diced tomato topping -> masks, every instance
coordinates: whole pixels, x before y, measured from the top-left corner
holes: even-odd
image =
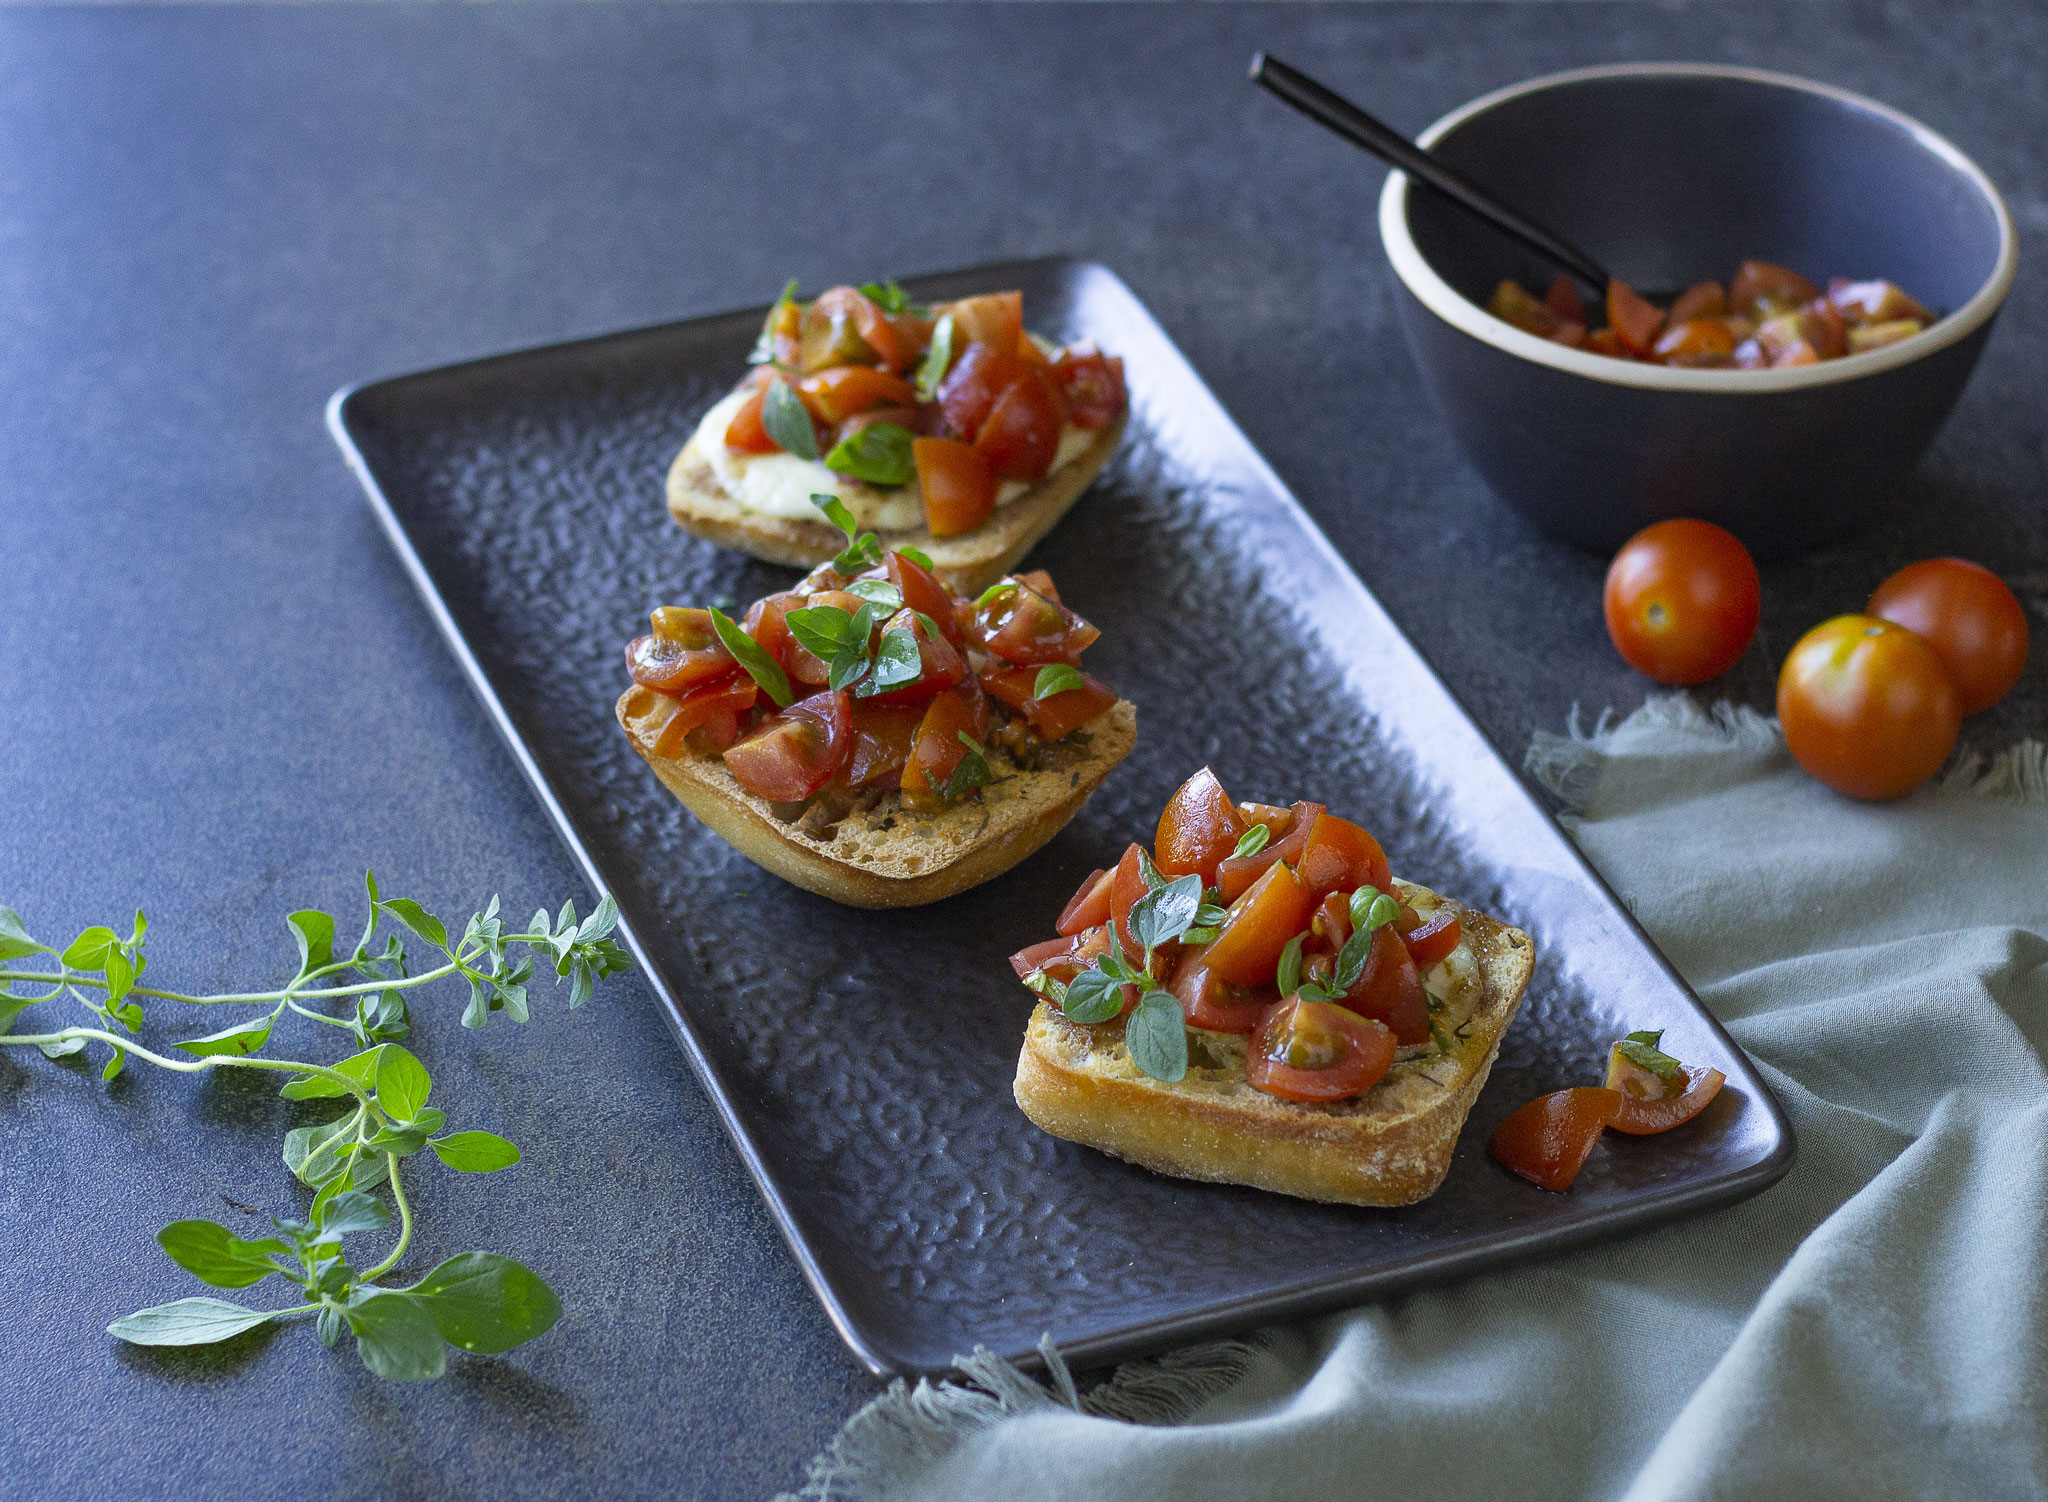
[[[1428,1041],[1430,1036],[1427,994],[1414,963],[1392,924],[1376,929],[1360,980],[1342,997],[1342,1004],[1351,1010],[1384,1023],[1403,1047]]]
[[[1639,356],[1649,354],[1664,323],[1664,314],[1619,279],[1612,279],[1606,291],[1606,307],[1610,325],[1630,352]]]
[[[678,698],[695,685],[726,673],[737,664],[717,637],[708,610],[663,607],[652,613],[653,633],[632,640],[625,652],[632,679],[638,684]]]
[[[738,741],[744,713],[727,708],[721,708],[711,713],[698,725],[688,733],[687,740],[692,749],[702,755],[721,755]]]
[[[1669,1081],[1623,1058],[1617,1050],[1611,1056],[1606,1086],[1620,1094],[1621,1104],[1612,1128],[1629,1135],[1648,1135],[1663,1132],[1692,1119],[1716,1097],[1726,1080],[1721,1071],[1709,1068],[1682,1069]]]
[[[971,443],[940,437],[918,437],[913,440],[912,453],[922,493],[927,525],[934,537],[952,536],[974,530],[995,510],[999,483],[986,458]]]
[[[998,478],[1033,482],[1048,473],[1056,456],[1067,407],[1058,385],[1045,372],[1030,368],[1002,392],[976,435],[975,449]]]
[[[1455,911],[1447,906],[1426,918],[1413,909],[1403,906],[1395,924],[1417,969],[1425,972],[1440,963],[1454,951],[1462,939],[1461,923]]]
[[[1169,876],[1200,874],[1206,885],[1215,883],[1217,865],[1229,856],[1248,825],[1210,768],[1204,766],[1176,791],[1159,818],[1155,840],[1159,870]]]
[[[1510,1114],[1492,1134],[1487,1151],[1502,1167],[1550,1191],[1561,1192],[1568,1190],[1604,1129],[1615,1122],[1623,1102],[1619,1091],[1598,1087],[1575,1087],[1536,1098]]]
[[[1078,344],[1063,350],[1053,363],[1052,372],[1066,395],[1070,420],[1079,427],[1095,431],[1110,425],[1124,412],[1128,402],[1122,358],[1106,356],[1091,344]]]
[[[922,702],[959,684],[968,677],[966,661],[941,629],[935,633],[907,606],[890,617],[883,627],[884,639],[893,631],[909,631],[915,639],[920,657],[920,676],[915,681],[869,696],[868,702],[879,704],[897,704]]]
[[[1109,870],[1096,870],[1084,881],[1064,909],[1056,926],[1056,933],[1071,937],[1107,922],[1111,915]]]
[[[1061,959],[1071,955],[1075,947],[1075,936],[1063,936],[1030,945],[1010,956],[1010,962],[1019,980],[1023,980]]]
[[[1028,331],[1020,331],[1015,346],[1016,354],[1028,364],[1043,368],[1049,369],[1052,362]]]
[[[994,349],[1015,350],[1023,333],[1022,292],[1012,291],[979,295],[959,300],[948,308],[954,319],[956,341],[984,344]]]
[[[1249,856],[1227,858],[1217,865],[1217,882],[1226,903],[1233,902],[1275,864],[1284,861],[1292,865],[1299,862],[1313,832],[1316,823],[1324,814],[1324,805],[1301,801],[1287,813],[1284,830],[1278,830],[1263,849]],[[1274,829],[1279,811],[1275,810],[1264,817],[1253,811],[1267,806],[1246,804],[1244,811],[1249,822],[1264,823]]]
[[[942,799],[947,782],[969,752],[959,737],[963,731],[978,740],[975,711],[969,699],[956,692],[942,692],[932,699],[918,727],[910,757],[902,775],[902,790],[916,807],[930,807]]]
[[[1547,291],[1544,302],[1551,314],[1560,321],[1583,325],[1587,322],[1584,302],[1575,282],[1568,274],[1559,273],[1554,278]]]
[[[852,743],[850,695],[842,691],[816,694],[764,719],[753,733],[724,752],[724,764],[743,789],[770,802],[798,802],[822,788],[849,755]]]
[[[1014,576],[1019,582],[1055,603],[1059,603],[1061,598],[1050,574],[1044,569],[1034,569]]]
[[[1024,714],[1032,731],[1046,741],[1057,741],[1103,714],[1117,702],[1116,693],[1100,681],[1083,672],[1080,686],[1067,689],[1042,700],[1035,697],[1036,680],[1040,669],[1033,667],[1014,667],[983,674],[981,681],[987,692]]]
[[[939,386],[936,396],[951,436],[973,443],[1001,396],[1018,380],[1030,376],[1032,367],[1015,355],[1010,344],[999,347],[982,342],[969,345]]]
[[[839,285],[822,293],[802,314],[800,322],[801,364],[806,373],[841,365],[876,363],[895,373],[907,369],[917,350],[882,309],[857,288]]]
[[[1189,949],[1183,954],[1174,973],[1171,990],[1182,1005],[1188,1024],[1216,1032],[1250,1034],[1278,996],[1271,986],[1251,987],[1224,981],[1211,972],[1202,949]]]
[[[855,699],[851,713],[853,747],[846,769],[848,787],[859,789],[873,784],[885,788],[896,786],[911,753],[915,735],[926,711],[923,704],[885,704]]]
[[[779,451],[779,445],[768,435],[762,420],[766,389],[765,385],[746,400],[735,413],[728,425],[724,441],[727,447],[735,452],[754,453],[770,453]]]
[[[1384,1026],[1328,1003],[1288,997],[1270,1008],[1257,1026],[1246,1060],[1246,1083],[1284,1099],[1308,1103],[1335,1101],[1359,1095],[1383,1078],[1395,1061],[1396,1041]]]
[[[831,425],[878,407],[908,408],[914,413],[918,400],[916,387],[903,378],[871,366],[851,365],[827,368],[802,379],[797,390],[816,418]]]
[[[1272,984],[1277,962],[1289,939],[1307,927],[1316,903],[1314,895],[1289,864],[1277,860],[1230,908],[1216,939],[1207,948],[1207,963],[1219,978],[1244,985]]]
[[[975,635],[987,651],[1012,663],[1038,666],[1058,662],[1077,663],[1081,653],[1102,633],[1073,612],[1012,577],[1004,579],[978,603],[974,619]]]
[[[1340,950],[1349,939],[1352,929],[1349,911],[1349,895],[1341,892],[1332,892],[1324,897],[1313,915],[1307,947],[1324,950],[1332,954]]]
[[[829,665],[801,645],[788,628],[786,618],[790,611],[831,603],[857,610],[861,603],[855,596],[805,596],[792,590],[765,596],[750,607],[742,623],[743,630],[777,660],[794,682],[820,688],[830,680]]]
[[[1326,813],[1314,821],[1308,840],[1300,854],[1298,868],[1302,878],[1319,897],[1336,891],[1350,892],[1366,884],[1384,891],[1391,885],[1391,870],[1386,856],[1374,837],[1354,822]]]
[[[941,629],[956,646],[961,645],[965,638],[954,615],[956,598],[936,577],[913,559],[893,550],[885,558],[886,577],[901,593],[906,607],[925,614],[938,623]]]
[[[1655,341],[1653,351],[1657,358],[1673,365],[1707,365],[1731,362],[1736,342],[1728,323],[1716,317],[1684,321],[1673,321]]]
[[[1726,292],[1718,281],[1709,280],[1694,285],[1675,300],[1668,314],[1668,322],[1674,326],[1699,319],[1720,319],[1725,317],[1729,310]]]
[[[1131,843],[1110,875],[1110,912],[1114,930],[1125,952],[1134,962],[1142,957],[1143,952],[1129,926],[1129,914],[1132,908],[1149,890],[1144,880],[1142,868],[1143,851],[1139,845]]]
[[[1728,303],[1735,311],[1760,315],[1786,310],[1810,302],[1820,295],[1819,289],[1798,273],[1773,263],[1751,260],[1743,262],[1728,289]]]
[[[730,716],[737,724],[737,717],[755,705],[759,691],[754,681],[743,672],[735,671],[727,677],[703,683],[675,703],[675,712],[669,719],[659,740],[651,748],[658,755],[671,758],[681,755],[686,737],[701,726]]]

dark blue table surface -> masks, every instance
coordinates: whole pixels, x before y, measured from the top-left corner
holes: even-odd
[[[1645,689],[1611,654],[1598,618],[1601,563],[1535,537],[1465,470],[1412,380],[1373,223],[1379,170],[1250,89],[1243,65],[1263,45],[1351,90],[1409,130],[1484,89],[1551,68],[1626,58],[1710,58],[1787,68],[1878,95],[1952,135],[2006,190],[2023,236],[2022,275],[1982,369],[1923,471],[1857,544],[1769,570],[1760,639],[1723,689],[1762,707],[1789,642],[1911,557],[1956,551],[2002,568],[2040,610],[2048,585],[2039,368],[2048,157],[2040,143],[2048,20],[2026,4],[1774,6],[1397,5],[1333,8],[340,7],[0,10],[0,898],[47,934],[148,909],[157,984],[202,991],[285,979],[289,908],[356,909],[362,870],[457,916],[497,891],[514,914],[585,892],[419,606],[320,425],[322,401],[342,383],[507,348],[762,301],[778,287],[1064,251],[1105,260],[1131,283],[1508,755],[1578,704],[1633,706]],[[0,1060],[0,1360],[10,1441],[0,1491],[11,1495],[762,1496],[799,1479],[802,1463],[873,1388],[816,1308],[641,984],[627,975],[574,1017],[544,996],[531,1026],[463,1033],[454,997],[421,1008],[415,1043],[466,1120],[518,1138],[527,1161],[495,1182],[422,1169],[414,1267],[475,1244],[517,1255],[554,1283],[568,1311],[550,1336],[506,1358],[458,1358],[437,1386],[391,1386],[296,1328],[213,1352],[143,1353],[100,1333],[115,1314],[199,1290],[152,1243],[166,1221],[302,1204],[276,1153],[294,1114],[262,1080],[130,1072],[113,1086],[35,1055]],[[2040,726],[2048,669],[2036,663],[2015,698],[1965,729],[1985,749]]]

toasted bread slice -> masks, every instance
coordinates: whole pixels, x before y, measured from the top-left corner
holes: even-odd
[[[1456,1140],[1493,1064],[1502,1035],[1515,1014],[1533,967],[1534,946],[1527,934],[1455,903],[1444,903],[1460,914],[1461,947],[1428,977],[1437,1021],[1451,1046],[1447,1054],[1431,1043],[1404,1050],[1388,1074],[1358,1099],[1326,1105],[1296,1105],[1253,1088],[1244,1082],[1245,1037],[1190,1029],[1190,1067],[1184,1080],[1167,1084],[1140,1073],[1130,1059],[1119,1027],[1078,1025],[1042,1001],[1031,1016],[1013,1089],[1025,1115],[1044,1130],[1163,1173],[1202,1180],[1243,1184],[1313,1200],[1386,1207],[1412,1204],[1434,1193],[1448,1171]],[[1402,883],[1425,903],[1434,895]]]
[[[693,814],[757,865],[802,888],[857,908],[899,908],[936,902],[997,876],[1033,853],[1064,826],[1136,742],[1136,710],[1129,701],[1120,701],[1084,728],[1087,741],[1048,748],[1047,766],[1022,770],[992,743],[987,752],[996,781],[942,811],[926,814],[906,810],[895,793],[871,795],[829,827],[779,815],[775,806],[743,790],[718,757],[689,753],[674,759],[652,754],[634,731],[628,708],[633,689],[618,701],[617,716],[635,749]]]
[[[951,588],[972,598],[1007,573],[1059,521],[1101,471],[1117,447],[1127,422],[1122,414],[1073,459],[1052,472],[1015,499],[1000,506],[982,527],[959,535],[934,539],[927,528],[877,532],[884,548],[914,546],[931,557],[934,573]],[[665,491],[671,518],[692,534],[765,560],[810,569],[831,559],[847,545],[844,533],[827,522],[767,516],[742,507],[724,489],[693,436],[670,467]]]

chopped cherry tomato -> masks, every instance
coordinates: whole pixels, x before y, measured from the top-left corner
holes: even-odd
[[[726,673],[737,664],[718,639],[708,610],[662,607],[652,613],[653,633],[633,640],[625,651],[633,681],[643,686],[678,698],[697,684]]]
[[[1709,280],[1694,285],[1676,299],[1669,312],[1668,322],[1675,326],[1699,319],[1723,319],[1729,310],[1726,292],[1718,281]]]
[[[1623,1102],[1619,1091],[1597,1087],[1575,1087],[1536,1098],[1510,1114],[1494,1132],[1488,1143],[1488,1153],[1506,1169],[1550,1191],[1567,1191],[1605,1128],[1615,1122]]]
[[[1007,577],[978,601],[974,620],[976,636],[989,652],[1012,663],[1037,666],[1059,662],[1076,663],[1084,649],[1101,635],[1099,630],[1059,603],[1035,592],[1013,577]]]
[[[1618,279],[1611,279],[1606,292],[1606,307],[1609,323],[1630,353],[1640,356],[1649,354],[1664,323],[1664,314]]]
[[[1430,1038],[1427,996],[1412,958],[1391,924],[1374,931],[1368,957],[1359,980],[1341,1000],[1345,1007],[1385,1024],[1403,1047],[1421,1043]]]
[[[981,680],[986,691],[1024,714],[1032,731],[1048,742],[1059,741],[1104,713],[1117,702],[1116,692],[1090,675],[1082,672],[1080,685],[1039,700],[1034,694],[1039,668],[1017,667],[984,674]]]
[[[1066,415],[1065,402],[1055,382],[1041,371],[1029,369],[1002,392],[976,435],[974,448],[997,477],[1032,482],[1048,473],[1056,456]]]
[[[1022,980],[1039,971],[1055,960],[1071,954],[1074,947],[1073,936],[1063,936],[1030,945],[1012,955],[1009,960],[1017,977]]]
[[[750,607],[742,623],[742,629],[777,661],[795,682],[819,688],[830,680],[829,665],[801,645],[787,627],[786,617],[790,611],[835,602],[845,609],[844,600],[853,600],[852,610],[857,610],[861,603],[857,597],[847,595],[834,599],[827,596],[806,596],[793,591],[784,591],[764,597]]]
[[[1272,984],[1279,956],[1289,940],[1307,927],[1317,902],[1314,894],[1286,861],[1275,861],[1230,908],[1216,938],[1206,951],[1208,966],[1221,979],[1245,985]]]
[[[1217,864],[1228,857],[1248,826],[1210,768],[1204,766],[1176,791],[1160,817],[1155,840],[1158,870],[1171,877],[1200,874],[1205,884],[1215,884]]]
[[[700,724],[688,733],[687,740],[689,745],[701,755],[721,755],[738,740],[742,726],[742,715],[729,709],[720,709],[709,716]]]
[[[1109,870],[1096,870],[1085,880],[1064,909],[1056,926],[1056,933],[1071,937],[1107,922],[1111,916],[1110,879],[1113,873]]]
[[[1787,747],[1803,768],[1835,790],[1861,799],[1878,800],[1899,797],[1929,779],[1946,760],[1959,734],[1962,702],[1953,677],[1936,649],[1909,628],[1870,616],[1844,614],[1815,627],[1794,646],[1781,671],[1776,702]]]
[[[1990,570],[1958,558],[1942,558],[1910,564],[1887,579],[1872,596],[1865,613],[1903,625],[1926,639],[1948,668],[1960,693],[1962,713],[1975,714],[1998,702],[2015,685],[2024,668],[2030,644],[2026,614],[2010,589]]]
[[[798,802],[822,788],[849,755],[852,744],[850,696],[842,691],[816,694],[764,719],[755,732],[725,751],[724,764],[743,789],[770,802]]]
[[[1107,927],[1096,927],[1072,937],[1063,937],[1028,946],[1011,957],[1011,963],[1021,981],[1034,973],[1040,973],[1063,984],[1069,983],[1109,949]],[[1136,986],[1126,986],[1125,1012],[1136,1003],[1137,993]]]
[[[801,369],[810,373],[845,364],[880,364],[893,373],[906,369],[917,352],[883,310],[856,287],[840,286],[826,290],[803,312],[800,322]]]
[[[956,341],[964,343],[981,343],[995,349],[1014,350],[1023,334],[1022,292],[1011,291],[970,297],[954,302],[947,310],[953,315]]]
[[[1217,1032],[1247,1034],[1253,1032],[1264,1013],[1279,999],[1271,986],[1251,987],[1222,980],[1210,971],[1201,949],[1190,949],[1183,954],[1173,975],[1170,990],[1181,1003],[1189,1025]]]
[[[1386,891],[1391,885],[1391,870],[1386,855],[1372,835],[1353,822],[1325,813],[1311,823],[1309,836],[1300,853],[1297,867],[1305,883],[1320,898],[1336,891],[1350,892],[1365,884]]]
[[[1323,898],[1313,915],[1307,945],[1334,954],[1348,941],[1352,930],[1349,912],[1349,898],[1347,894],[1332,892]]]
[[[1066,347],[1054,361],[1051,372],[1065,394],[1071,421],[1080,428],[1096,430],[1109,426],[1125,410],[1127,399],[1122,358],[1104,356],[1094,345],[1084,343]]]
[[[1129,926],[1129,915],[1132,908],[1149,890],[1144,880],[1142,868],[1143,850],[1138,844],[1131,843],[1111,873],[1109,893],[1110,913],[1114,931],[1121,943],[1124,952],[1134,961],[1144,953]]]
[[[1018,380],[1031,375],[1031,367],[1014,354],[1009,345],[970,344],[938,387],[937,400],[952,436],[973,443],[1000,397]]]
[[[1461,922],[1454,910],[1447,906],[1426,918],[1411,908],[1403,906],[1395,924],[1418,971],[1427,971],[1443,961],[1456,949],[1462,938]]]
[[[978,739],[975,710],[969,699],[956,692],[942,692],[932,699],[919,725],[908,762],[902,774],[902,790],[914,807],[930,807],[942,801],[946,784],[969,750],[959,737],[963,732]]]
[[[799,365],[801,358],[801,306],[791,298],[785,297],[772,306],[764,322],[763,333],[771,346],[775,362],[786,367]],[[756,367],[757,371],[766,367]]]
[[[1731,362],[1736,342],[1728,324],[1720,318],[1699,318],[1685,321],[1674,321],[1656,340],[1653,347],[1655,355],[1667,364],[1697,366],[1723,364]]]
[[[1015,353],[1028,364],[1043,368],[1049,369],[1052,362],[1028,331],[1020,331],[1015,346]]]
[[[1560,321],[1585,325],[1586,311],[1582,297],[1573,279],[1565,273],[1559,273],[1554,278],[1547,291],[1544,302],[1552,315]]]
[[[1743,262],[1728,289],[1727,301],[1733,311],[1763,318],[1807,303],[1820,296],[1819,289],[1798,273],[1772,263],[1752,260]]]
[[[1015,576],[1019,582],[1055,603],[1059,603],[1061,598],[1050,574],[1042,569],[1034,569]]]
[[[1217,882],[1226,903],[1233,902],[1256,882],[1263,873],[1279,862],[1298,863],[1313,833],[1316,823],[1324,814],[1324,805],[1304,801],[1296,803],[1290,812],[1284,830],[1278,830],[1263,849],[1249,856],[1232,856],[1220,862],[1217,869]],[[1266,823],[1273,829],[1273,823],[1250,812],[1261,805],[1244,805],[1249,822]]]
[[[762,418],[766,389],[765,385],[747,399],[735,413],[728,425],[724,441],[727,447],[735,452],[756,453],[780,452],[779,445],[767,434]]]
[[[995,509],[999,482],[987,459],[970,443],[942,437],[918,437],[913,440],[912,451],[923,499],[927,525],[934,537],[954,536],[978,528]]]
[[[855,789],[876,785],[886,788],[896,785],[911,753],[914,739],[926,711],[923,704],[885,704],[855,699],[851,713],[853,748],[846,768],[848,786]]]
[[[1271,1007],[1259,1024],[1247,1056],[1245,1080],[1249,1085],[1284,1099],[1308,1103],[1335,1101],[1357,1096],[1382,1079],[1395,1062],[1396,1042],[1385,1027],[1328,1003],[1289,998]]]
[[[1609,569],[1604,589],[1605,617],[1612,640],[1628,664],[1660,683],[1677,685],[1701,682],[1727,671],[1742,655],[1754,634],[1760,613],[1760,584],[1755,565],[1741,542],[1726,530],[1701,520],[1675,519],[1651,525],[1624,544]]]
[[[1726,1080],[1721,1071],[1709,1068],[1680,1069],[1667,1079],[1625,1057],[1617,1044],[1611,1051],[1605,1086],[1621,1095],[1621,1108],[1611,1126],[1628,1135],[1649,1135],[1668,1130],[1693,1118],[1716,1097]]]
[[[922,621],[914,610],[907,606],[890,617],[884,626],[884,639],[892,631],[908,631],[915,639],[920,657],[920,675],[915,681],[868,696],[868,702],[876,704],[897,704],[921,702],[958,685],[967,677],[967,667],[964,659],[942,630],[936,633]]]
[[[1838,278],[1831,282],[1826,295],[1829,302],[1847,321],[1859,325],[1874,325],[1913,320],[1923,326],[1935,321],[1933,313],[1894,284],[1885,280],[1852,281]]]
[[[902,553],[892,550],[885,559],[886,578],[901,594],[906,607],[924,613],[940,625],[941,629],[957,647],[964,640],[954,615],[956,599],[927,569]]]
[[[738,715],[753,707],[758,690],[752,680],[741,672],[726,678],[705,683],[680,700],[636,684],[627,699],[623,713],[629,730],[650,755],[671,759],[681,755],[691,734],[708,724],[721,731],[729,722],[736,730]],[[734,736],[727,733],[723,743],[729,746]]]
[[[802,379],[796,389],[816,418],[828,424],[839,424],[849,418],[881,406],[915,409],[918,401],[917,389],[901,377],[870,366],[851,365],[828,368]]]
[[[1582,347],[1591,352],[1611,357],[1629,358],[1629,352],[1613,328],[1603,327],[1587,333]]]

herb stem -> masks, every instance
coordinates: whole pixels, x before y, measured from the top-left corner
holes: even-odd
[[[231,1067],[320,1076],[341,1084],[367,1108],[376,1110],[369,1090],[338,1069],[306,1062],[225,1055],[211,1055],[189,1060],[168,1058],[102,1029],[74,1027],[47,1034],[0,1036],[0,1046],[55,1044],[80,1039],[102,1041],[154,1065],[178,1072],[197,1073],[216,1067]]]
[[[259,993],[239,993],[208,996],[196,996],[132,986],[126,994],[197,1005],[275,1003],[290,994],[310,1000],[355,995],[386,990],[410,989],[454,973],[462,967],[453,959],[449,964],[417,975],[383,979],[346,986],[294,992],[290,987]],[[47,973],[0,970],[0,985],[20,981],[48,983],[59,979]],[[106,987],[108,983],[103,977],[75,973],[63,978],[64,985]],[[527,936],[515,936],[506,942],[524,942]]]
[[[408,1247],[412,1232],[412,1212],[401,1181],[398,1158],[393,1154],[387,1154],[387,1177],[400,1214],[400,1229],[398,1241],[387,1256],[375,1267],[362,1275],[363,1282],[373,1281],[388,1272],[400,1259]]]

